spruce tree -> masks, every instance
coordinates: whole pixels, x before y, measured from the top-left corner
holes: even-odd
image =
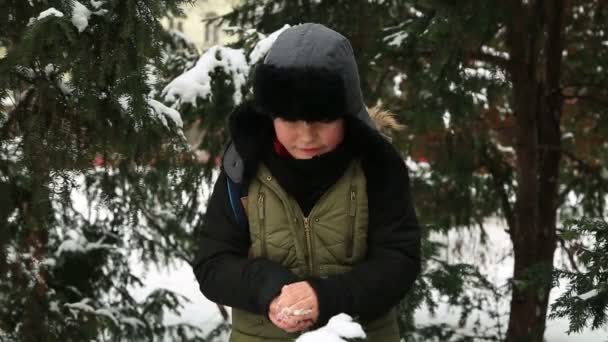
[[[160,102],[154,90],[168,75],[161,72],[172,50],[163,44],[167,37],[158,20],[168,13],[179,13],[179,5],[188,1],[148,1],[122,0],[81,1],[62,0],[36,1],[9,0],[0,3],[0,188],[0,339],[13,341],[178,340],[210,341],[227,326],[208,332],[187,324],[167,324],[165,317],[169,312],[178,313],[186,298],[167,290],[156,290],[142,300],[133,298],[132,290],[144,284],[134,271],[134,264],[163,267],[180,260],[191,261],[194,229],[201,221],[202,203],[207,187],[201,167],[191,154],[183,133],[183,123],[179,113]]]

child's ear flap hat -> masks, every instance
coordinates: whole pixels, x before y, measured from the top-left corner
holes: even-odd
[[[267,55],[263,63],[256,68],[254,76],[254,102],[258,110],[274,118],[278,117],[291,121],[331,121],[341,117],[353,117],[373,127],[362,97],[357,66],[350,43],[344,36],[320,24],[307,23],[289,28],[279,35]]]

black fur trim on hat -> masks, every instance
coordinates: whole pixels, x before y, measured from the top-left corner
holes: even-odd
[[[273,141],[275,134],[271,118],[255,109],[252,101],[245,101],[234,109],[228,118],[228,128],[231,139],[239,155],[245,162],[245,169],[244,176],[249,177],[257,168],[257,163],[261,157],[262,149]]]
[[[259,110],[274,118],[279,117],[289,121],[331,121],[347,115],[343,80],[339,75],[324,68],[285,68],[262,64],[255,69],[254,84],[254,100]]]

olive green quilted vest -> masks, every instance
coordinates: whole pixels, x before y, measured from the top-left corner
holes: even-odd
[[[255,178],[250,184],[245,207],[247,212],[252,243],[250,253],[251,257],[262,256],[280,263],[299,276],[315,275],[320,277],[349,271],[351,267],[365,257],[367,248],[368,209],[365,177],[358,161],[353,161],[344,174],[317,202],[307,217],[304,216],[296,201],[283,190],[266,167],[261,165]],[[286,333],[272,324],[266,315],[259,315],[233,308],[231,342],[258,341],[293,341],[300,335]],[[378,342],[399,342],[399,335],[395,312],[393,310],[386,315],[364,326],[369,341]]]

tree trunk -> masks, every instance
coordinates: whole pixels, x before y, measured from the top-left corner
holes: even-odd
[[[514,250],[514,265],[510,317],[506,340],[516,342],[542,342],[545,329],[549,294],[552,286],[553,256],[556,246],[556,225],[560,152],[560,123],[561,101],[559,94],[564,25],[564,5],[562,0],[548,1],[539,0],[528,5],[514,5],[511,9],[524,15],[513,16],[514,20],[509,26],[507,41],[513,57],[510,73],[513,84],[514,106],[516,112],[517,196],[515,208],[515,223],[510,232]]]
[[[21,336],[22,341],[27,342],[47,341],[50,339],[47,315],[48,311],[48,286],[47,281],[48,275],[42,262],[46,258],[49,235],[49,229],[53,220],[49,183],[51,179],[48,153],[47,148],[47,126],[48,122],[47,107],[52,107],[42,105],[45,98],[39,94],[31,98],[36,104],[32,106],[25,105],[20,108],[24,111],[19,114],[24,118],[20,125],[23,132],[23,155],[29,175],[29,183],[25,191],[27,195],[21,199],[21,215],[23,222],[23,230],[20,237],[24,244],[20,248],[30,254],[29,260],[24,266],[26,276],[19,285],[26,289],[23,310],[23,326]]]

